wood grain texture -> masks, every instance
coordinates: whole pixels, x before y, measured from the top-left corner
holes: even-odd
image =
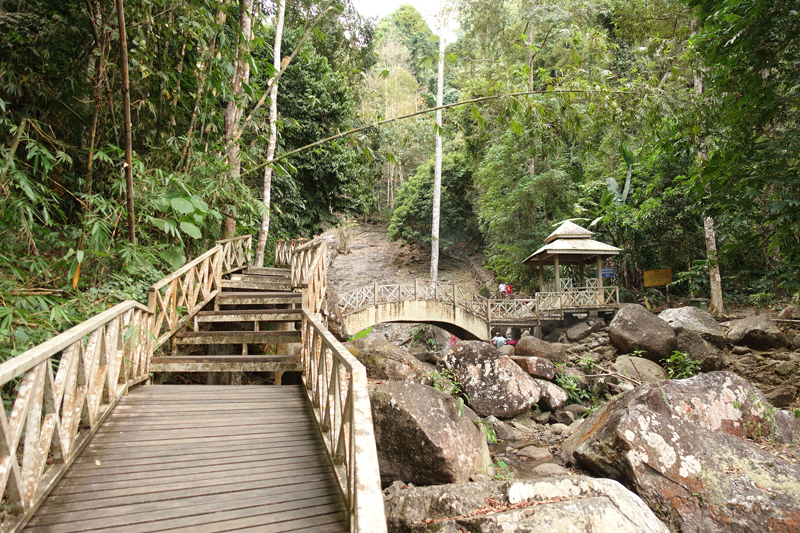
[[[132,390],[120,402],[26,526],[25,531],[48,533],[103,530],[128,532],[177,531],[291,531],[348,532],[348,522],[336,478],[301,387],[238,386],[147,386]]]

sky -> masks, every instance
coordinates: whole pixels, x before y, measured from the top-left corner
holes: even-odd
[[[437,19],[439,4],[438,0],[352,0],[353,4],[362,17],[377,17],[379,20],[397,10],[400,5],[406,3],[413,5],[425,19],[434,34],[438,34],[438,23]],[[456,38],[455,29],[458,25],[454,17],[451,17],[445,39],[446,44],[454,42]]]

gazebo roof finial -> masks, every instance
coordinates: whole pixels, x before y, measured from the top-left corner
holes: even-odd
[[[592,237],[594,233],[576,224],[569,220],[565,221],[554,231],[546,238],[545,243],[548,244],[557,239],[588,239]]]

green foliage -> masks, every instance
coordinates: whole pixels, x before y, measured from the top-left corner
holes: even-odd
[[[372,326],[360,331],[355,334],[348,337],[348,341],[351,341],[361,339],[367,337],[371,332],[373,328],[373,326]]]
[[[583,402],[591,400],[591,392],[580,386],[580,378],[577,376],[567,375],[559,371],[554,378],[554,382],[567,393],[569,404],[582,404]]]
[[[667,359],[663,361],[665,369],[670,379],[683,379],[692,377],[696,375],[700,372],[701,363],[690,358],[688,354],[675,350],[673,354]]]
[[[515,476],[508,465],[502,460],[499,459],[494,462],[495,470],[494,479],[501,481],[505,481],[509,480],[514,479]]]
[[[454,245],[477,241],[479,237],[476,218],[472,208],[471,199],[473,195],[472,178],[465,164],[464,156],[459,153],[443,155],[442,162],[442,182],[440,224],[440,250],[445,251]],[[389,237],[423,245],[430,245],[433,193],[434,162],[430,161],[418,170],[401,188],[397,195],[395,208],[389,228]]]
[[[498,441],[496,432],[494,428],[488,423],[480,418],[476,424],[483,432],[488,443],[494,444]]]
[[[748,300],[749,303],[754,306],[764,308],[770,307],[775,301],[774,294],[765,292],[761,292],[749,295]]]

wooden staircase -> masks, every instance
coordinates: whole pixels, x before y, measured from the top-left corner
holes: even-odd
[[[289,269],[258,267],[251,266],[221,282],[221,291],[213,301],[213,310],[198,312],[193,319],[193,331],[176,333],[172,338],[172,352],[171,356],[153,357],[150,371],[157,372],[271,372],[302,371],[300,356],[287,353],[287,344],[301,342],[301,334],[293,325],[301,320],[301,293],[292,291]],[[273,355],[251,354],[262,350],[257,347],[272,344],[277,345],[277,353]]]

